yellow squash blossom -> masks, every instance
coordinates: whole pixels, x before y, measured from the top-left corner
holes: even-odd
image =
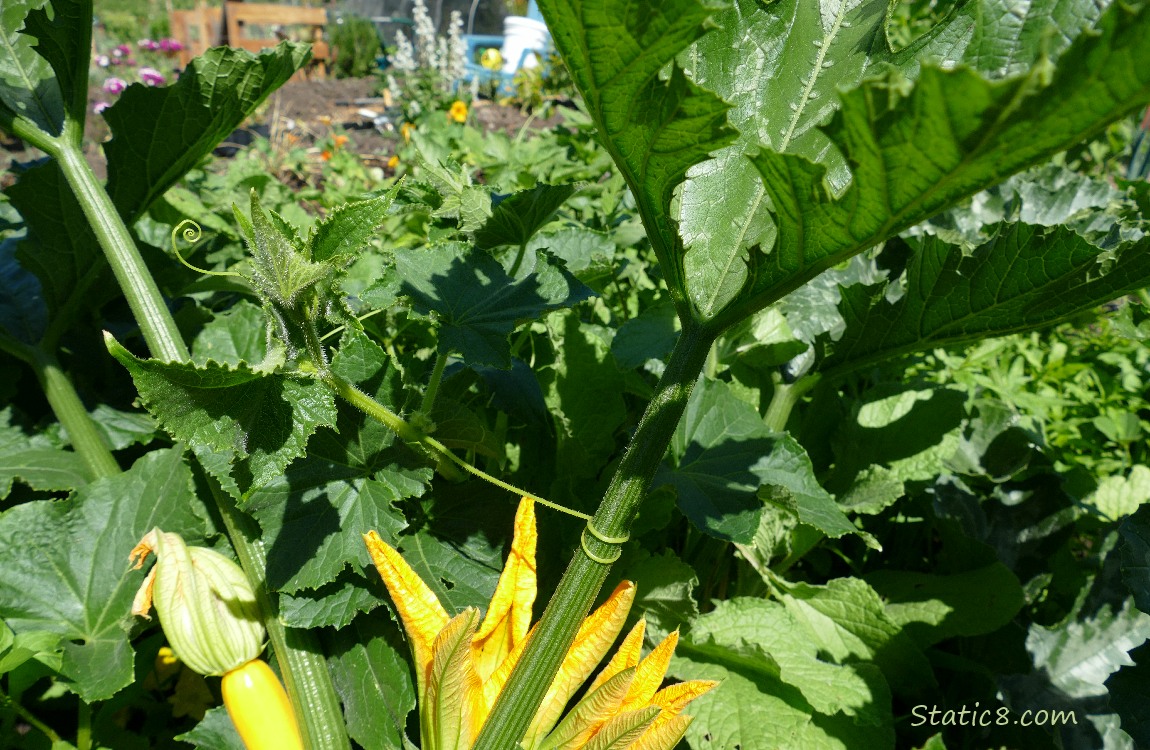
[[[467,105],[463,101],[457,100],[452,103],[448,112],[448,118],[457,123],[463,123],[467,120],[468,109]]]
[[[472,607],[451,618],[433,593],[399,554],[373,531],[364,537],[373,560],[390,593],[404,625],[415,662],[423,750],[470,750],[525,647],[531,631],[530,618],[537,591],[535,560],[537,537],[533,502],[524,497],[516,515],[512,547],[485,617]],[[589,687],[584,698],[560,721],[563,709],[604,657],[625,623],[635,596],[635,584],[624,580],[600,607],[584,620],[520,746],[526,750],[575,750],[598,747],[620,750],[670,750],[682,738],[692,718],[681,713],[687,704],[716,685],[710,681],[690,681],[659,689],[678,639],[677,631],[666,638],[645,658],[640,658],[646,623],[641,619],[625,638],[618,651]]]

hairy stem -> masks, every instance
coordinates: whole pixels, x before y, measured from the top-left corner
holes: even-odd
[[[611,567],[595,561],[587,553],[609,560],[617,548],[589,534],[585,538],[586,549],[577,549],[507,685],[499,697],[473,750],[503,750],[516,747],[529,725]],[[684,326],[663,375],[591,523],[602,537],[625,538],[672,438],[715,337],[714,331],[690,320]]]

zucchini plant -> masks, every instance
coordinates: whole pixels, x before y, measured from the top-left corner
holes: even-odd
[[[1055,325],[1150,284],[1146,185],[1088,175],[1083,156],[1150,101],[1150,10],[1121,2],[962,0],[895,34],[890,23],[918,3],[877,0],[638,0],[540,0],[539,6],[581,98],[564,146],[537,146],[552,170],[584,181],[551,185],[519,166],[501,193],[496,145],[469,130],[414,134],[421,162],[409,177],[310,219],[264,175],[249,174],[217,191],[198,175],[212,148],[308,60],[307,47],[286,43],[259,55],[211,49],[167,88],[130,87],[108,110],[107,183],[98,180],[84,153],[92,6],[82,0],[12,0],[0,16],[0,126],[43,152],[45,159],[12,170],[0,249],[0,346],[36,383],[19,380],[0,419],[0,601],[9,707],[54,742],[61,737],[19,704],[19,694],[45,673],[79,697],[75,747],[155,745],[175,738],[114,719],[122,705],[148,706],[136,658],[159,647],[129,606],[140,576],[125,564],[133,543],[155,527],[231,549],[249,579],[307,748],[419,746],[415,683],[371,559],[401,554],[429,594],[473,631],[493,589],[514,504],[521,495],[554,510],[540,533],[541,588],[551,596],[477,734],[476,750],[513,749],[523,740],[604,584],[627,576],[652,638],[683,630],[667,675],[701,685],[682,739],[690,748],[879,747],[944,740],[905,726],[923,705],[960,700],[943,682],[965,669],[983,679],[961,696],[1034,695],[1035,685],[1002,677],[978,638],[1030,628],[1008,648],[1070,700],[1102,696],[1105,682],[1147,638],[1146,519],[1136,492],[1115,499],[1041,464],[1042,433],[1018,407],[951,386],[896,383],[912,356]],[[1126,586],[1087,612],[1092,593],[1066,597],[1059,575],[1027,569],[994,533],[1029,496],[1061,514],[1017,543],[1042,541],[1092,507],[1078,533],[1099,539],[1097,587]],[[1136,716],[1138,674],[1121,671],[1092,731],[1146,738]],[[1105,668],[1085,677],[1058,661],[1076,617],[1088,621]],[[225,716],[215,708],[181,739],[205,747],[236,746]],[[183,216],[178,206],[231,204],[233,213]],[[1105,425],[1123,440],[1137,434],[1137,416]],[[32,389],[48,402],[37,421]],[[194,202],[178,184],[201,186]]]

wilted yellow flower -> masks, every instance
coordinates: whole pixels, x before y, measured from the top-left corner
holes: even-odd
[[[451,619],[431,590],[395,550],[372,531],[364,537],[373,560],[392,597],[405,628],[415,663],[423,750],[465,750],[471,748],[525,648],[531,631],[530,618],[537,591],[535,559],[537,536],[533,502],[524,497],[517,512],[511,551],[482,624],[477,609],[469,608]],[[691,720],[680,712],[691,701],[716,685],[709,681],[690,681],[659,690],[678,638],[677,631],[666,638],[645,658],[639,659],[646,625],[641,619],[626,637],[616,654],[594,681],[583,699],[560,721],[563,709],[604,657],[626,620],[636,593],[633,582],[623,581],[600,607],[584,620],[520,746],[526,750],[578,750],[593,745],[624,750],[669,750],[680,740]]]
[[[415,131],[415,127],[412,123],[406,122],[400,126],[400,132],[405,143],[410,143],[411,139],[411,134]]]
[[[464,101],[456,100],[452,104],[447,114],[449,119],[450,119],[457,123],[463,123],[467,120],[468,108]]]

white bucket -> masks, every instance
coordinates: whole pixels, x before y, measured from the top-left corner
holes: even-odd
[[[520,16],[509,16],[504,19],[504,41],[502,52],[504,62],[503,69],[505,73],[512,74],[516,71],[525,50],[543,50],[548,41],[549,33],[546,26],[543,22]],[[535,67],[540,63],[535,54],[528,54],[523,63],[523,67]]]

